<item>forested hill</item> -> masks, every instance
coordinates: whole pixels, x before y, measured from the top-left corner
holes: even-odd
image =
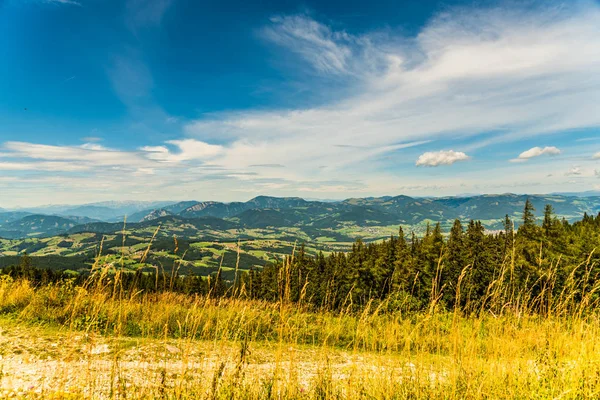
[[[500,308],[507,304],[544,311],[552,303],[577,304],[584,301],[589,304],[599,301],[597,290],[600,286],[600,225],[600,216],[584,216],[582,220],[572,223],[555,215],[550,205],[545,207],[543,221],[537,224],[531,202],[526,202],[519,229],[509,215],[505,217],[503,231],[487,235],[481,222],[472,220],[465,226],[459,219],[455,220],[449,233],[445,235],[439,223],[429,227],[423,237],[405,234],[402,228],[387,240],[368,244],[358,239],[348,252],[308,254],[303,246],[291,251],[286,260],[268,264],[262,268],[251,267],[249,271],[236,271],[225,280],[220,267],[208,278],[189,273],[181,277],[172,271],[168,277],[158,278],[155,272],[144,273],[139,269],[122,277],[124,286],[145,291],[175,290],[190,293],[200,293],[218,297],[236,295],[262,300],[299,302],[329,309],[358,309],[385,301],[388,307],[399,306],[420,309],[435,306],[451,308],[456,305],[472,310]],[[20,266],[5,268],[2,273],[37,280],[63,279],[61,273],[32,269],[26,255]],[[87,275],[79,275],[80,282],[87,280]]]
[[[412,303],[415,308],[431,307],[432,302],[450,308],[455,305],[479,308],[505,305],[519,301],[526,307],[542,309],[552,302],[582,301],[583,293],[576,288],[589,287],[591,303],[600,300],[595,292],[600,286],[600,216],[584,216],[582,220],[573,223],[557,218],[550,206],[545,206],[543,222],[537,225],[531,202],[527,202],[521,218],[522,225],[516,231],[514,221],[506,216],[503,231],[490,235],[486,234],[481,222],[472,220],[465,226],[457,219],[446,237],[439,224],[428,229],[424,237],[406,236],[400,228],[399,234],[383,242],[366,244],[358,240],[349,252],[309,257],[302,250],[286,262],[268,266],[261,270],[252,270],[244,279],[243,284],[251,297],[274,300],[282,297],[282,287],[286,285],[290,300],[309,302],[317,306],[338,309],[350,306],[362,307],[374,300],[390,300]],[[281,276],[287,277],[287,282],[279,283]]]

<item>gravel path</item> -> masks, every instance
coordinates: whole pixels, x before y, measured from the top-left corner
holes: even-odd
[[[111,338],[33,326],[26,326],[0,319],[0,397],[19,397],[42,398],[72,394],[77,397],[96,398],[123,397],[117,393],[159,393],[167,389],[184,388],[193,385],[204,388],[208,394],[215,379],[224,379],[243,371],[245,382],[260,382],[269,377],[287,380],[293,379],[301,387],[309,387],[323,372],[323,365],[331,378],[342,381],[383,371],[398,377],[414,369],[414,365],[390,357],[353,354],[349,352],[287,345],[267,344],[252,346],[241,364],[239,345],[227,342],[210,342],[123,338]]]

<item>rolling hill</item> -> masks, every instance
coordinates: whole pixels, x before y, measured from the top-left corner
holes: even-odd
[[[478,219],[489,230],[501,229],[506,213],[518,224],[527,198],[532,201],[541,220],[544,205],[551,204],[559,217],[571,220],[580,219],[584,213],[593,214],[600,212],[600,197],[582,197],[555,195],[531,195],[500,194],[496,195],[432,198],[415,198],[407,196],[391,196],[355,198],[332,202],[260,196],[246,202],[223,203],[211,201],[191,201],[163,203],[136,211],[126,221],[113,219],[112,215],[104,214],[105,220],[92,219],[88,215],[102,215],[112,204],[95,204],[61,210],[85,215],[66,216],[37,214],[21,210],[0,212],[0,266],[14,265],[25,252],[56,269],[86,270],[102,255],[102,265],[114,265],[118,263],[131,270],[142,268],[147,272],[159,267],[167,270],[177,268],[182,273],[209,275],[224,267],[224,276],[232,275],[238,260],[241,269],[260,267],[289,255],[297,245],[305,244],[307,252],[314,255],[319,252],[346,251],[358,237],[367,242],[386,238],[397,233],[400,225],[406,231],[422,235],[431,223],[441,222],[443,232],[448,232],[455,218],[463,220]],[[145,262],[140,260],[150,244],[151,249]],[[130,207],[135,208],[149,203],[139,203]]]
[[[86,217],[72,217],[68,218],[56,216],[40,215],[28,215],[18,219],[4,223],[0,225],[0,237],[12,239],[13,238],[36,237],[52,236],[64,233],[78,225],[90,222],[90,219]]]
[[[580,218],[584,213],[593,214],[600,212],[600,197],[581,197],[557,195],[529,195],[502,194],[460,197],[416,198],[403,195],[359,198],[352,198],[335,202],[309,201],[296,197],[279,197],[259,196],[245,202],[224,203],[212,201],[190,201],[165,203],[139,203],[116,206],[120,203],[99,203],[61,210],[71,215],[47,215],[18,211],[0,213],[0,237],[9,238],[46,237],[60,234],[83,232],[114,233],[123,230],[123,220],[119,220],[114,216],[126,210],[137,210],[145,205],[153,204],[158,206],[134,212],[127,220],[127,231],[151,231],[160,224],[163,231],[179,236],[210,237],[237,235],[241,237],[258,237],[260,233],[251,231],[258,229],[271,229],[285,231],[286,237],[294,236],[301,240],[320,237],[350,239],[363,235],[374,238],[386,236],[400,225],[419,232],[428,223],[440,222],[446,228],[456,218],[466,221],[471,219],[480,220],[487,229],[499,229],[505,215],[511,216],[517,224],[527,198],[531,199],[540,216],[545,204],[551,204],[558,216],[570,220]],[[276,236],[282,232],[271,232]]]

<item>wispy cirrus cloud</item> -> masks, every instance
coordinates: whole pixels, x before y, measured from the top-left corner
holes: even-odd
[[[115,92],[122,102],[130,107],[134,107],[142,105],[147,102],[154,84],[151,72],[143,60],[142,54],[134,49],[129,48],[121,54],[115,55],[112,60],[112,65],[108,70],[108,74]]]
[[[272,24],[264,28],[262,32],[263,36],[272,42],[289,49],[311,64],[317,71],[325,73],[342,74],[350,73],[350,65],[353,61],[353,54],[350,45],[355,39],[344,32],[335,32],[327,26],[302,15],[293,16],[279,16],[271,18]]]
[[[86,143],[95,143],[103,141],[103,138],[96,136],[85,136],[87,137],[83,137],[81,140]]]
[[[164,15],[175,0],[126,0],[127,20],[128,26],[134,31],[147,26],[156,26],[160,24]]]
[[[136,128],[148,132],[156,133],[168,125],[171,130],[177,123],[177,119],[169,115],[154,97],[153,92],[155,84],[151,69],[146,61],[144,53],[139,49],[129,47],[118,53],[113,55],[109,67],[105,70],[117,98],[126,106],[129,116]]]

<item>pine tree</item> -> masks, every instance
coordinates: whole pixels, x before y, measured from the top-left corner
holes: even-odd
[[[552,205],[548,204],[545,206],[544,213],[544,218],[542,226],[542,228],[546,237],[547,238],[551,237],[553,233],[554,223],[555,218],[554,215],[554,211]]]
[[[465,243],[463,226],[460,220],[456,219],[451,229],[447,245],[447,261],[448,265],[447,272],[445,275],[444,283],[451,289],[445,292],[444,299],[445,303],[449,305],[453,305],[456,297],[456,287],[459,275],[468,264],[465,253]]]
[[[503,257],[502,257],[505,262],[512,256],[514,247],[514,224],[507,213],[504,220],[504,240],[503,253]]]
[[[19,260],[19,264],[15,275],[21,277],[32,279],[34,278],[34,274],[35,272],[32,263],[31,257],[25,251]]]
[[[394,263],[394,271],[392,279],[392,286],[394,291],[398,291],[401,290],[407,292],[410,290],[409,285],[414,277],[411,270],[411,253],[407,244],[402,226],[400,227],[398,237],[396,241],[396,259]]]
[[[504,232],[507,237],[510,236],[512,236],[514,232],[514,227],[513,223],[508,214],[505,215],[504,224]]]
[[[19,261],[19,265],[23,270],[27,270],[31,269],[32,265],[31,258],[27,253],[28,252],[24,252]]]
[[[468,254],[468,260],[472,266],[470,277],[468,284],[468,293],[471,300],[477,301],[484,295],[486,290],[493,278],[493,270],[495,266],[490,263],[490,255],[488,252],[485,230],[480,221],[475,221],[471,220],[466,233],[466,246]]]
[[[530,227],[535,226],[536,219],[534,213],[535,209],[532,203],[528,198],[526,201],[523,213],[523,226],[526,227]]]
[[[522,219],[524,224],[520,227],[519,232],[529,239],[535,239],[536,235],[537,226],[536,225],[536,218],[534,213],[535,209],[531,201],[528,198],[524,207]]]

